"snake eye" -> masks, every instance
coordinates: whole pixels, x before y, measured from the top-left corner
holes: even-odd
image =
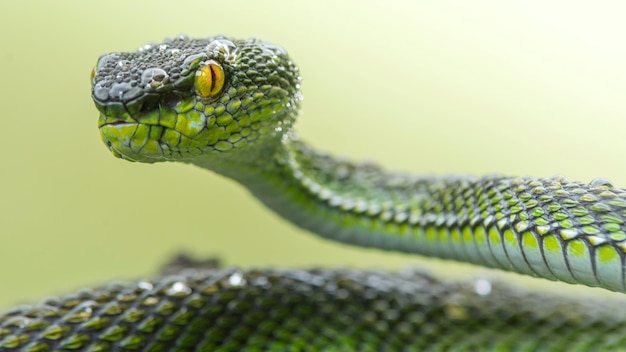
[[[196,93],[205,98],[210,98],[214,97],[220,93],[224,85],[225,79],[224,69],[216,62],[212,60],[208,61],[196,71],[195,84]]]
[[[91,82],[93,82],[95,78],[96,74],[96,67],[94,67],[91,72]]]

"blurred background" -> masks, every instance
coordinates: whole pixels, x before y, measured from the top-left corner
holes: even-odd
[[[299,133],[314,146],[342,155],[377,161],[389,168],[413,172],[552,176],[559,173],[573,180],[588,181],[600,175],[626,187],[626,107],[623,100],[626,89],[625,2],[429,1],[205,1],[28,1],[0,3],[0,101],[3,110],[0,137],[0,309],[115,279],[132,279],[151,275],[173,254],[184,249],[198,256],[219,256],[226,265],[295,267],[336,266],[396,268],[414,264],[443,274],[478,275],[486,270],[330,243],[299,230],[266,210],[242,188],[204,170],[180,164],[143,165],[114,159],[100,140],[96,126],[97,113],[91,101],[89,75],[100,53],[133,50],[142,45],[184,32],[190,36],[207,36],[220,33],[240,37],[257,36],[284,46],[299,65],[304,79],[304,113],[298,124]]]

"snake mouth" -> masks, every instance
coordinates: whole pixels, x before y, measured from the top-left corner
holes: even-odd
[[[206,116],[197,113],[185,114],[179,114],[172,110],[155,110],[150,113],[133,116],[127,113],[111,116],[104,114],[100,115],[98,126],[102,140],[116,157],[131,161],[154,162],[186,159],[210,152],[212,148],[211,139],[218,139],[217,130],[207,130]]]
[[[115,126],[127,124],[136,124],[136,122],[131,122],[120,119],[118,120],[116,120],[109,122],[106,123],[102,126],[106,125]]]

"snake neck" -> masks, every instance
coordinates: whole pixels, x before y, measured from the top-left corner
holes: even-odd
[[[390,174],[371,164],[359,164],[317,151],[302,141],[295,132],[289,131],[283,135],[257,142],[254,148],[239,151],[237,155],[214,155],[198,157],[189,162],[203,168],[208,169],[236,181],[244,186],[258,199],[281,216],[297,225],[326,237],[362,245],[370,245],[359,238],[351,240],[343,238],[342,234],[351,229],[350,223],[343,221],[354,212],[357,216],[361,213],[372,214],[389,206],[388,201],[393,181]]]
[[[303,142],[292,132],[266,142],[254,151],[243,152],[239,157],[193,162],[231,178],[245,186],[263,203],[280,215],[298,226],[327,238],[346,243],[450,259],[567,282],[598,286],[626,293],[625,273],[626,251],[626,190],[614,188],[607,180],[599,179],[590,183],[570,182],[563,178],[513,178],[498,176],[480,177],[431,177],[387,172],[372,164],[351,162],[316,151]]]
[[[415,239],[412,233],[414,229],[424,230],[444,223],[454,216],[453,212],[445,212],[445,192],[460,187],[469,187],[474,180],[470,178],[454,178],[447,179],[388,172],[371,163],[359,163],[327,154],[316,150],[304,142],[292,130],[277,138],[270,138],[257,144],[254,149],[240,151],[237,155],[198,157],[192,163],[232,179],[243,185],[259,200],[282,217],[300,227],[327,238],[346,243],[370,247],[458,259],[456,254],[445,249],[434,249]],[[468,214],[463,214],[465,220]]]

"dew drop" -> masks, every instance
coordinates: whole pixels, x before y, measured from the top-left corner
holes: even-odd
[[[215,57],[221,57],[230,62],[233,58],[238,48],[234,43],[226,39],[216,39],[208,44],[206,49],[209,55]]]
[[[154,287],[155,286],[151,283],[147,281],[141,281],[137,283],[137,287],[143,290],[152,290]]]
[[[125,83],[114,83],[110,89],[108,93],[108,95],[112,98],[116,98],[123,101],[123,97],[126,92],[132,89],[132,86],[128,83],[123,82]]]
[[[96,72],[97,72],[110,65],[112,65],[112,62],[118,60],[119,56],[120,55],[116,53],[112,53],[110,54],[106,54],[101,56],[98,61],[96,68]]]
[[[124,71],[128,71],[128,70],[130,66],[130,61],[128,60],[119,60],[116,65],[120,70]]]
[[[478,279],[474,281],[474,289],[477,294],[481,296],[486,296],[490,294],[492,290],[492,285],[490,281],[486,279]]]
[[[100,83],[96,83],[94,86],[93,91],[94,96],[99,100],[102,101],[109,99],[109,90],[106,88]]]
[[[207,54],[203,53],[197,53],[199,54],[195,54],[187,56],[183,62],[182,65],[183,72],[187,71],[191,68],[190,67],[206,59],[207,59]]]
[[[143,71],[141,77],[141,86],[146,86],[144,87],[149,88],[154,85],[159,85],[169,77],[166,71],[160,68],[152,67],[154,68],[148,68]]]
[[[241,287],[245,285],[246,281],[241,271],[237,271],[233,273],[228,277],[227,282],[230,287]]]
[[[151,44],[146,44],[137,49],[138,52],[142,52],[147,51],[153,48],[154,44],[150,43]]]
[[[268,51],[273,55],[281,55],[286,56],[287,54],[286,50],[280,46],[272,43],[270,42],[264,42],[263,45],[263,49]]]
[[[189,295],[192,291],[192,290],[186,283],[182,282],[174,282],[170,287],[165,290],[165,294],[169,296],[179,297]]]

